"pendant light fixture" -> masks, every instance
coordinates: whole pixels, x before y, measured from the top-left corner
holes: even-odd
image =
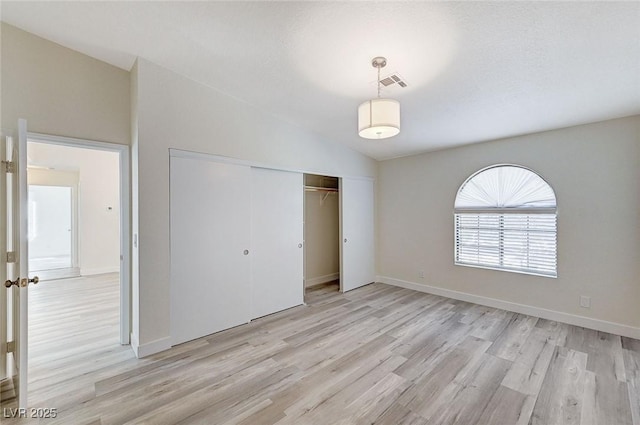
[[[380,87],[381,89],[380,72],[381,68],[386,67],[386,59],[383,57],[376,57],[372,59],[372,66],[377,69],[377,98],[369,100],[361,104],[358,109],[358,133],[360,137],[371,139],[383,139],[395,136],[400,133],[400,105],[397,100],[380,98]]]

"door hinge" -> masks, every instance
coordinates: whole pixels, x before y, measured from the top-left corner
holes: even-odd
[[[12,251],[10,251],[6,253],[6,262],[9,263],[15,263],[16,261],[16,252]]]
[[[2,168],[3,172],[8,173],[15,173],[16,169],[15,162],[9,161],[4,161],[3,159],[2,164]]]
[[[9,353],[15,353],[15,341],[8,341],[6,344],[6,352]]]

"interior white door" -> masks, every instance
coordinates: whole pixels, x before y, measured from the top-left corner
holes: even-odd
[[[252,212],[251,216],[252,242],[252,318],[260,317],[302,304],[304,300],[303,265],[303,214],[304,198],[303,175],[299,173],[259,168],[252,168]]]
[[[6,207],[3,211],[3,229],[1,242],[4,247],[2,254],[1,276],[4,283],[0,300],[2,308],[1,318],[2,322],[1,345],[3,350],[0,354],[3,359],[4,375],[13,380],[13,393],[6,394],[10,400],[0,400],[3,408],[6,403],[12,403],[15,395],[18,408],[27,408],[27,386],[28,354],[27,350],[28,336],[28,284],[37,282],[38,278],[28,279],[28,249],[27,220],[28,202],[27,179],[27,120],[19,120],[17,140],[12,136],[4,137],[5,145],[1,148],[3,165],[1,185],[3,198]],[[9,259],[7,253],[11,253]]]
[[[230,328],[250,321],[250,241],[251,167],[190,158],[170,157],[170,169],[171,303],[170,308],[171,338],[174,345]]]
[[[341,266],[340,275],[341,290],[345,292],[357,288],[375,281],[375,252],[374,219],[374,188],[373,181],[369,179],[344,178],[340,179],[340,203],[341,219],[340,223],[341,243]]]

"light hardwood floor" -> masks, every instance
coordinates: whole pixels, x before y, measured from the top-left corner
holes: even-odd
[[[297,307],[230,330],[199,339],[145,359],[135,359],[128,347],[117,346],[117,286],[102,280],[89,288],[74,286],[71,294],[43,285],[33,292],[32,346],[31,406],[58,408],[58,417],[41,422],[49,424],[110,424],[133,423],[164,424],[390,424],[585,424],[640,425],[640,341],[376,283],[341,295],[334,285],[320,285],[307,292],[307,306]],[[63,298],[73,299],[74,306],[55,314],[54,309],[36,310],[39,302],[60,304]],[[103,320],[87,319],[97,308],[111,311]],[[78,290],[94,301],[91,307],[79,298]]]

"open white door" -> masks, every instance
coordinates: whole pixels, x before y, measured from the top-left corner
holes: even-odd
[[[0,289],[0,396],[0,410],[4,410],[8,403],[6,390],[8,386],[13,385],[9,381],[11,374],[7,369],[7,336],[9,324],[9,318],[10,312],[8,307],[7,296],[8,290],[5,289],[4,284],[7,278],[7,235],[6,230],[8,202],[7,204],[7,188],[6,169],[7,157],[6,140],[7,136],[3,132],[0,136],[0,199],[2,203],[0,206],[0,281],[3,285]]]
[[[375,281],[374,211],[374,188],[373,181],[369,179],[342,178],[340,190],[340,206],[341,262],[340,277],[341,291],[345,292],[366,285]]]
[[[5,144],[2,148],[2,197],[7,208],[3,210],[2,218],[6,226],[0,226],[6,229],[1,242],[6,249],[2,253],[1,277],[5,282],[1,290],[5,293],[1,299],[2,305],[2,350],[0,354],[4,358],[7,377],[13,381],[14,392],[10,392],[10,398],[17,397],[17,403],[13,404],[14,400],[2,400],[2,405],[13,405],[23,409],[27,407],[27,355],[28,332],[27,322],[28,314],[28,284],[37,282],[39,278],[28,279],[28,257],[27,236],[28,216],[27,165],[27,124],[25,120],[19,120],[17,141],[12,135],[4,138]]]
[[[299,305],[304,304],[303,259],[303,210],[304,202],[303,175],[299,173],[259,168],[252,168],[251,244],[252,248],[252,319],[260,317]]]

